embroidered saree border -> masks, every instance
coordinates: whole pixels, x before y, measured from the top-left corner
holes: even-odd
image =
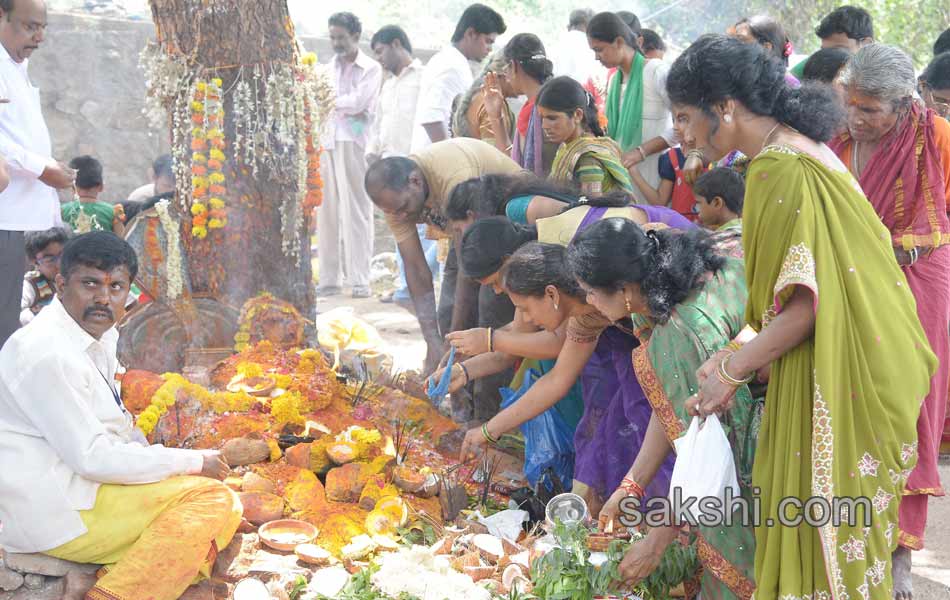
[[[742,600],[747,600],[751,599],[755,590],[755,584],[743,575],[717,550],[701,535],[697,535],[697,554],[703,566],[707,569]]]

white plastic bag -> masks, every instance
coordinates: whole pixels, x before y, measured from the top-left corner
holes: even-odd
[[[733,500],[741,497],[737,480],[732,449],[717,415],[709,415],[704,421],[697,416],[693,418],[685,435],[674,441],[676,457],[670,484],[670,498],[673,502],[674,493],[678,488],[684,505],[691,497],[697,500],[687,508],[697,521],[704,512],[708,513],[707,519],[733,511],[732,507],[725,505],[726,490],[731,488]],[[719,498],[719,510],[709,507],[704,511],[700,508],[700,501],[705,498]]]

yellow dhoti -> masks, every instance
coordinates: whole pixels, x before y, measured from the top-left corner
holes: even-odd
[[[210,576],[218,550],[229,544],[241,521],[242,508],[236,494],[220,482],[202,477],[180,476],[156,483],[139,485],[100,485],[94,508],[79,512],[88,533],[45,553],[55,557],[81,563],[103,564],[105,573],[85,598],[93,600],[175,600],[195,581]]]

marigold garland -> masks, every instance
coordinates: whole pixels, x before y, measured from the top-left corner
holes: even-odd
[[[166,381],[153,395],[149,406],[137,417],[136,426],[148,437],[162,416],[176,403],[178,392],[182,390],[189,396],[195,399],[205,408],[220,414],[226,412],[243,412],[249,410],[261,400],[243,392],[211,392],[199,385],[191,383],[181,375],[176,373],[166,373],[161,376]]]
[[[191,104],[193,129],[191,145],[192,203],[190,211],[192,216],[192,236],[198,239],[204,239],[210,230],[221,229],[227,225],[227,215],[224,197],[226,193],[224,167],[227,158],[224,152],[226,146],[222,129],[225,115],[222,99],[222,79],[214,78],[209,81],[196,82],[193,100]]]

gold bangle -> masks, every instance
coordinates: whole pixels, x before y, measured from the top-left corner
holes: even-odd
[[[727,365],[734,354],[729,354],[724,357],[720,363],[717,373],[721,382],[732,387],[740,387],[749,383],[756,377],[754,372],[744,379],[737,379],[728,374]]]
[[[735,352],[741,349],[742,345],[737,340],[733,339],[725,347],[725,349],[731,352]]]
[[[492,328],[488,326],[487,330],[488,346],[488,352],[493,352],[493,341]]]

